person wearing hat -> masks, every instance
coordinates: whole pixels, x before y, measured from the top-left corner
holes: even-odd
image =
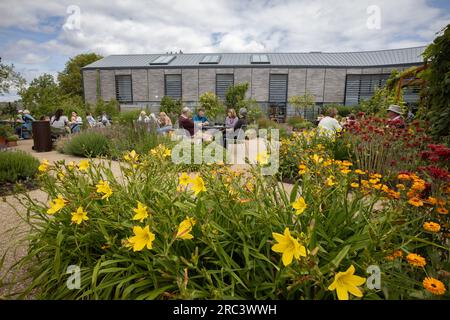
[[[387,110],[388,112],[387,117],[388,115],[389,120],[388,121],[388,125],[391,126],[398,128],[403,128],[405,127],[405,123],[402,117],[403,112],[400,106],[396,105],[390,105]]]
[[[247,109],[245,108],[241,108],[239,111],[239,119],[236,123],[234,127],[234,131],[241,129],[245,130],[246,127],[248,123],[247,118]]]

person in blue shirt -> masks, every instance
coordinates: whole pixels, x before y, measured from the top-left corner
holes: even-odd
[[[29,110],[24,110],[22,114],[22,125],[16,128],[16,133],[23,139],[27,139],[31,138],[32,126],[32,122],[36,120],[31,116],[31,115]]]
[[[195,124],[201,124],[201,126],[206,125],[206,126],[210,124],[209,123],[207,118],[205,115],[205,111],[203,108],[199,108],[196,115],[193,118],[194,125]]]

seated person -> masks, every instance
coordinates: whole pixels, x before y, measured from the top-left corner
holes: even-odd
[[[234,126],[234,131],[238,130],[240,129],[245,130],[248,123],[247,118],[247,109],[245,108],[241,108],[239,111],[239,118],[235,125]]]
[[[199,108],[196,115],[193,117],[193,121],[197,126],[197,123],[199,127],[204,126],[202,125],[208,126],[209,124],[207,117],[205,115],[205,111],[203,108]]]
[[[342,130],[342,126],[339,123],[335,118],[337,114],[337,109],[335,108],[331,108],[327,110],[328,115],[322,118],[319,123],[318,126],[320,134],[330,137],[332,137],[338,133]]]
[[[138,116],[137,122],[142,123],[146,123],[150,122],[150,118],[149,118],[144,110],[143,109],[140,113],[139,118]]]
[[[111,118],[107,115],[108,114],[104,111],[101,116],[100,118],[100,122],[106,127],[106,126],[110,126],[111,124]]]
[[[158,121],[159,125],[159,127],[157,130],[158,133],[165,133],[171,131],[172,129],[173,128],[171,119],[169,118],[165,112],[160,112]]]
[[[31,137],[32,127],[32,122],[36,120],[31,116],[31,115],[29,110],[24,110],[22,114],[22,124],[18,127],[16,129],[16,134],[20,136],[20,138],[25,139],[27,139]]]
[[[180,129],[184,129],[188,131],[191,137],[192,136],[194,135],[194,123],[192,119],[190,119],[191,110],[187,107],[184,107],[181,112],[181,114],[178,120]]]
[[[75,112],[72,112],[71,120],[69,123],[71,132],[73,133],[77,133],[81,131],[81,129],[83,122],[81,117],[74,111]]]
[[[88,112],[86,114],[86,120],[87,120],[90,127],[95,127],[97,126],[97,122],[95,118],[92,115],[92,113]]]
[[[50,121],[51,130],[54,135],[59,136],[57,135],[62,135],[68,133],[70,133],[70,130],[68,126],[69,121],[68,117],[63,115],[63,110],[59,108],[51,118]]]

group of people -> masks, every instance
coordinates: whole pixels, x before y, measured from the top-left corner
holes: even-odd
[[[173,126],[172,121],[168,115],[164,112],[160,112],[158,118],[154,113],[150,113],[148,116],[145,111],[141,111],[139,116],[137,120],[138,124],[149,124],[153,125],[156,129],[157,134],[164,134],[169,132],[173,130]]]
[[[345,128],[351,127],[357,123],[357,119],[355,115],[351,113],[341,124],[336,118],[337,112],[337,108],[331,108],[327,110],[327,116],[323,116],[319,117],[318,122],[318,127],[324,134],[329,135],[333,135]],[[401,107],[397,105],[390,105],[387,110],[388,124],[390,127],[401,128],[405,128],[405,121],[403,117],[403,112]],[[408,113],[408,118],[412,118],[411,112]]]
[[[53,116],[49,119],[41,119],[50,121],[50,125],[53,133],[58,135],[68,133],[77,133],[81,131],[83,124],[83,120],[81,116],[77,112],[73,111],[70,119],[64,115],[64,111],[62,109],[58,109]],[[107,112],[102,113],[98,120],[93,117],[92,113],[86,112],[86,118],[87,122],[90,127],[110,126],[110,119],[106,113]]]

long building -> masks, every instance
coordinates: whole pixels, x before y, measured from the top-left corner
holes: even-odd
[[[239,83],[249,82],[247,96],[256,100],[264,111],[277,114],[281,121],[294,113],[288,102],[290,97],[304,94],[308,92],[315,96],[317,107],[328,104],[356,105],[372,96],[376,88],[382,86],[394,68],[400,71],[423,64],[422,54],[425,47],[408,48],[373,51],[330,53],[320,52],[298,53],[202,53],[192,54],[180,53],[124,55],[110,55],[83,68],[84,98],[87,103],[96,103],[99,94],[105,101],[113,99],[118,100],[122,110],[133,108],[146,108],[154,111],[158,110],[162,97],[169,96],[175,99],[181,99],[185,105],[196,108],[200,95],[206,92],[214,92],[220,99],[224,99],[228,86]],[[413,104],[418,100],[418,93],[411,89],[406,91],[404,97],[406,102]]]

